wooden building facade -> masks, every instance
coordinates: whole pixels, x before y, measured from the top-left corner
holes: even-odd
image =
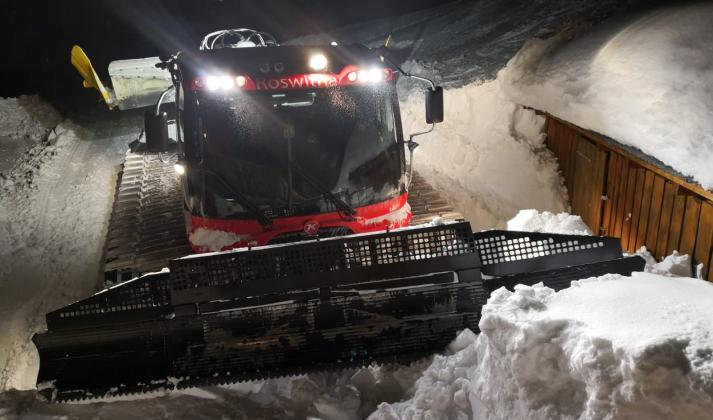
[[[690,182],[659,164],[643,157],[612,140],[547,114],[547,145],[557,157],[568,189],[573,213],[579,214],[595,234],[620,237],[623,249],[633,253],[643,245],[659,259],[675,250],[692,256],[694,265],[704,263],[703,277],[713,282],[712,256],[713,242],[713,194]]]

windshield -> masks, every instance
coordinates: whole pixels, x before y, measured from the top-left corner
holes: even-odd
[[[206,181],[206,210],[220,217],[238,216],[246,212],[230,191],[237,191],[260,209],[275,212],[273,216],[335,211],[334,196],[331,201],[326,193],[330,192],[353,208],[388,199],[401,193],[403,150],[394,110],[396,97],[392,84],[378,87],[336,87],[311,91],[269,92],[244,92],[217,97],[204,97],[199,107],[205,141],[204,159],[213,176],[223,178],[220,182]]]

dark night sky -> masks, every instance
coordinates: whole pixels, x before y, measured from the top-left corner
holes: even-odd
[[[273,33],[280,41],[303,34],[323,31],[329,28],[431,7],[446,2],[442,0],[421,0],[399,1],[357,0],[353,1],[299,0],[284,1],[270,0],[241,1],[235,0],[81,0],[70,1],[10,0],[4,2],[0,22],[4,42],[3,65],[0,71],[0,96],[17,96],[24,93],[39,93],[58,105],[73,108],[96,100],[95,92],[82,92],[81,80],[69,63],[69,50],[74,43],[81,45],[93,61],[101,76],[111,60],[157,55],[161,50],[175,51],[183,45],[196,46],[204,34],[213,30],[231,27],[249,27]]]

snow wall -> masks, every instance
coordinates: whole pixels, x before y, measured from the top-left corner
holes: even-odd
[[[500,81],[496,80],[483,83],[473,83],[463,87],[445,90],[445,119],[433,132],[415,139],[420,145],[414,154],[414,168],[446,196],[471,223],[474,229],[503,228],[507,220],[515,216],[520,209],[531,208],[543,211],[562,212],[568,209],[566,190],[558,170],[558,165],[552,153],[545,147],[544,118],[509,101],[503,94]],[[401,107],[405,136],[425,128],[423,93],[411,91],[402,101]]]
[[[666,8],[613,19],[575,37],[569,31],[547,40],[532,39],[498,75],[510,100],[547,112],[577,125],[606,135],[620,142],[637,148],[697,182],[710,191],[713,186],[713,106],[713,5],[710,1]]]

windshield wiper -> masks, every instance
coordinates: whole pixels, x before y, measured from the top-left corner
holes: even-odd
[[[268,217],[253,203],[244,195],[232,187],[221,175],[216,172],[206,168],[199,168],[197,169],[211,175],[221,183],[224,188],[234,197],[239,204],[255,217],[261,225],[265,228],[271,227],[273,223],[272,219]]]
[[[324,188],[320,183],[303,172],[294,162],[290,162],[289,164],[293,171],[295,173],[311,186],[317,190],[321,197],[325,197],[333,203],[337,209],[352,217],[356,214],[356,210],[328,189]]]

